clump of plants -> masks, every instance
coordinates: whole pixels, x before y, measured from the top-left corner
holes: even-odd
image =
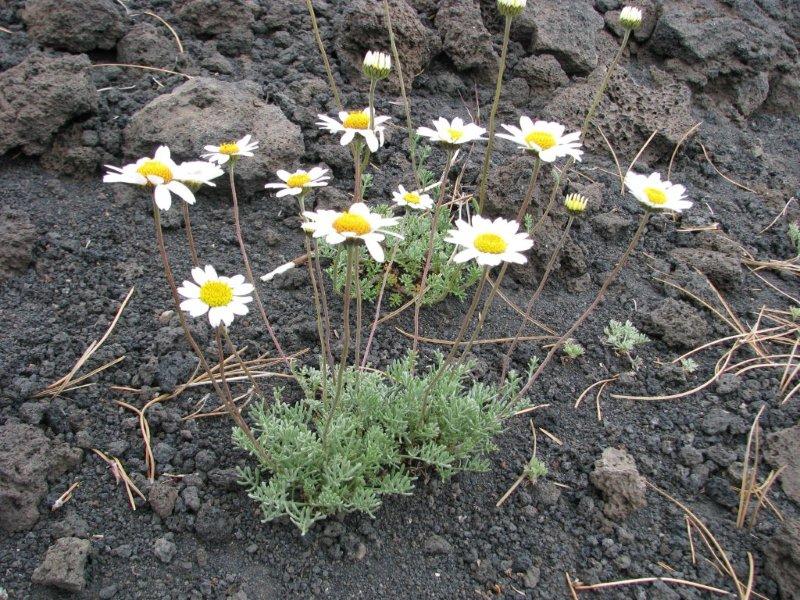
[[[544,360],[530,359],[524,380],[508,366],[572,225],[586,211],[587,199],[575,193],[563,199],[569,219],[523,314],[522,324],[510,342],[497,383],[489,384],[475,380],[470,353],[479,338],[510,264],[526,264],[534,233],[554,207],[571,166],[582,158],[582,142],[610,77],[642,15],[629,12],[620,21],[624,31],[623,43],[599,86],[580,131],[568,133],[563,125],[520,116],[519,125],[501,125],[506,132],[494,134],[512,20],[522,12],[526,0],[497,0],[505,27],[495,93],[486,128],[457,116],[414,129],[392,31],[388,3],[384,0],[388,36],[403,96],[414,185],[397,185],[392,205],[368,206],[363,197],[374,181],[370,158],[383,147],[389,116],[377,114],[376,88],[393,71],[393,58],[383,52],[368,52],[362,70],[370,85],[365,105],[344,108],[321,39],[317,36],[337,112],[319,115],[318,125],[352,153],[352,204],[345,210],[306,210],[310,194],[331,182],[329,171],[321,167],[281,169],[265,188],[296,199],[307,258],[305,262],[320,351],[306,367],[284,349],[258,288],[298,264],[288,263],[257,279],[250,261],[236,193],[236,167],[260,149],[250,135],[205,146],[204,160],[176,163],[165,145],[133,164],[110,168],[103,181],[141,186],[151,194],[155,236],[168,286],[187,340],[234,426],[232,439],[252,457],[252,464],[240,470],[241,480],[267,520],[285,516],[304,533],[317,521],[338,512],[361,511],[374,515],[384,495],[409,493],[416,475],[428,469],[445,479],[462,470],[486,470],[494,439],[508,418],[522,410],[526,394],[557,351],[577,359],[584,349],[570,339],[590,315],[643,236],[652,211],[681,211],[689,207],[683,187],[661,179],[659,172],[647,176],[628,171],[623,184],[645,208],[633,238],[591,304],[553,345]],[[192,232],[190,210],[200,190],[227,173],[234,229],[244,274],[223,275],[204,259]],[[530,179],[515,216],[490,218],[483,215],[494,138],[509,140],[530,158]],[[243,359],[231,335],[236,320],[255,309],[298,399],[289,403],[287,390],[273,387],[271,402]],[[446,341],[448,351],[429,362],[422,359],[420,312],[451,294],[466,301],[456,337]],[[413,333],[409,351],[384,369],[371,363],[371,351],[379,324],[405,310],[413,311]],[[161,225],[161,212],[170,208],[173,196],[179,198],[192,268],[181,286],[176,282]],[[462,157],[480,142],[486,142],[475,202],[449,199],[451,174]],[[536,221],[529,214],[542,166],[562,160],[546,205]],[[609,344],[627,354],[646,339],[631,324],[612,321],[606,331]],[[245,413],[226,373],[233,363],[244,374],[255,398]],[[208,321],[216,345],[211,360],[195,339],[186,316]],[[341,295],[341,320],[334,311],[324,285],[322,259],[330,259],[328,271]],[[534,460],[528,465],[519,481],[545,476],[544,463]],[[435,175],[427,165],[433,152],[444,159],[440,177]],[[407,301],[389,315],[381,315],[385,299],[393,307]],[[313,27],[318,27],[309,1]]]
[[[605,337],[604,342],[613,348],[617,354],[627,357],[630,361],[633,368],[638,371],[640,364],[639,359],[633,357],[632,353],[635,348],[650,341],[648,337],[640,332],[629,320],[622,322],[611,319],[608,325],[604,330]]]

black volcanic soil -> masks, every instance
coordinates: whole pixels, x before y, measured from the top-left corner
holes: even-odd
[[[750,425],[762,405],[765,436],[797,425],[800,399],[781,404],[780,369],[759,369],[713,384],[697,394],[666,402],[628,402],[607,394],[665,395],[695,387],[710,377],[720,351],[700,353],[693,375],[667,365],[690,347],[734,333],[712,312],[655,279],[667,278],[715,301],[692,267],[702,265],[743,323],[752,324],[762,306],[785,310],[794,302],[769,287],[742,264],[742,248],[759,259],[789,259],[796,255],[785,230],[798,213],[795,201],[773,227],[763,232],[797,191],[800,126],[796,108],[798,23],[792,2],[644,2],[639,3],[659,19],[625,56],[597,119],[626,167],[656,126],[662,131],[636,165],[640,171],[667,170],[682,120],[703,125],[678,151],[671,178],[685,185],[695,206],[682,217],[657,216],[610,295],[577,336],[588,352],[576,362],[554,361],[530,393],[537,424],[563,443],[538,435],[539,455],[550,473],[535,486],[522,487],[498,510],[494,503],[515,480],[531,454],[528,418],[511,419],[487,473],[458,475],[453,481],[419,480],[412,496],[387,498],[374,519],[359,513],[319,523],[303,538],[289,522],[260,523],[257,507],[236,484],[233,469],[247,460],[230,442],[230,423],[223,419],[185,420],[207,391],[191,391],[149,412],[160,483],[179,492],[172,513],[162,518],[144,501],[133,511],[93,447],[118,456],[146,496],[149,491],[138,421],[113,400],[139,405],[189,378],[195,364],[177,326],[155,246],[148,198],[101,183],[101,163],[123,164],[123,130],[142,106],[182,84],[183,77],[127,69],[89,68],[92,85],[99,90],[95,107],[56,124],[46,143],[17,143],[0,158],[1,278],[0,427],[34,426],[50,441],[84,449],[82,462],[50,476],[33,525],[0,537],[0,598],[61,598],[68,593],[32,583],[32,574],[57,538],[74,537],[91,541],[80,598],[569,598],[564,573],[588,583],[648,576],[680,577],[731,590],[733,585],[703,558],[693,563],[682,512],[648,489],[647,505],[619,522],[605,516],[603,495],[589,480],[595,462],[606,447],[626,448],[642,475],[691,507],[713,532],[744,579],[749,551],[755,559],[755,590],[769,598],[797,598],[786,582],[797,576],[798,563],[784,562],[776,576],[770,544],[783,523],[765,508],[754,530],[736,530],[737,479]],[[224,81],[253,80],[265,99],[301,128],[305,149],[289,167],[324,163],[333,169],[334,186],[316,197],[319,207],[342,206],[352,186],[352,169],[335,141],[314,129],[316,113],[335,111],[303,3],[272,0],[208,2],[129,2],[130,11],[152,10],[175,26],[187,51],[177,59],[171,34],[147,16],[130,16],[109,0],[122,30],[108,43],[95,31],[63,48],[44,34],[30,38],[19,0],[0,7],[0,69],[12,69],[38,47],[50,58],[85,50],[93,63],[130,60]],[[587,94],[619,45],[613,29],[615,0],[530,3],[537,9],[516,25],[499,122],[516,123],[520,114],[552,117],[579,126]],[[616,166],[600,136],[592,135],[584,162],[573,172],[568,189],[588,194],[592,207],[573,229],[566,252],[538,304],[536,319],[564,331],[588,304],[632,235],[641,210],[632,197],[620,195]],[[481,3],[486,36],[469,37],[482,13],[471,1],[392,0],[417,14],[433,48],[410,96],[416,125],[444,116],[488,114],[494,84],[484,68],[503,31],[492,2]],[[293,202],[253,191],[245,196],[241,213],[255,270],[263,274],[301,252],[302,240]],[[360,2],[316,2],[322,33],[347,104],[365,104],[365,88],[347,59],[349,49],[365,46]],[[314,348],[313,308],[302,269],[260,289],[286,349]],[[226,195],[202,195],[191,213],[201,255],[223,272],[242,271]],[[379,155],[367,202],[386,201],[399,182],[410,183],[400,98],[389,83],[379,87],[378,109],[397,124]],[[69,370],[88,344],[101,335],[132,286],[135,292],[114,333],[88,367],[124,355],[125,359],[84,387],[54,399],[35,400],[32,395]],[[499,139],[493,164],[490,209],[511,217],[526,184],[528,163]],[[510,269],[503,292],[524,306],[566,218],[561,208],[540,232],[530,265]],[[638,372],[602,343],[602,329],[611,319],[630,320],[653,339],[635,352],[642,362]],[[465,305],[450,299],[423,313],[423,334],[453,338]],[[377,367],[403,354],[410,343],[393,328],[411,329],[407,313],[379,331],[372,359]],[[608,598],[704,598],[708,592],[661,584],[597,593]],[[252,312],[231,331],[249,355],[273,349]],[[498,300],[482,337],[500,337],[516,330],[519,316]],[[175,220],[165,235],[176,273],[182,278],[190,267],[182,230]],[[599,24],[594,42],[601,66],[585,65],[579,39],[588,12]],[[600,422],[591,395],[577,410],[572,405],[587,385],[622,372],[604,395]],[[566,40],[556,49],[531,24],[561,11]],[[477,379],[495,379],[502,347],[477,346]],[[13,475],[1,470],[27,452],[25,443],[8,449],[0,439],[0,498]],[[798,505],[778,483],[769,496],[788,523],[798,519]],[[482,157],[480,146],[467,159],[465,191],[474,191]],[[800,293],[795,276],[763,274],[790,297]],[[517,353],[517,369],[548,350],[525,343]],[[53,513],[51,503],[74,481],[81,481],[73,499]],[[204,20],[217,10],[231,29],[216,30]],[[763,33],[729,44],[724,39],[743,30]],[[195,331],[205,347],[214,343],[200,322]],[[114,384],[142,390],[137,394],[113,391]],[[144,22],[131,38],[115,39]],[[444,158],[434,150],[434,171]]]

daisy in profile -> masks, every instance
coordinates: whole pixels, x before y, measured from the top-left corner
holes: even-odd
[[[155,202],[158,208],[167,211],[171,205],[173,192],[190,205],[195,203],[195,195],[184,182],[184,177],[180,167],[171,159],[169,147],[161,145],[156,151],[153,158],[141,158],[135,163],[126,165],[121,168],[109,165],[105,165],[109,171],[103,176],[103,181],[107,183],[125,183],[153,188]]]
[[[434,128],[424,127],[417,128],[417,134],[427,138],[432,141],[451,147],[458,146],[479,140],[485,140],[481,137],[487,130],[473,123],[465,124],[462,118],[457,117],[450,121],[443,117],[433,121]]]
[[[495,266],[503,262],[522,264],[527,261],[526,257],[521,253],[528,250],[534,245],[527,232],[519,232],[519,223],[501,218],[490,220],[475,214],[471,223],[458,219],[455,224],[457,229],[449,231],[445,241],[464,248],[454,256],[452,260],[457,263],[463,263],[474,259],[480,266]]]
[[[281,182],[266,183],[265,188],[270,189],[278,189],[276,196],[281,197],[288,195],[297,195],[308,192],[311,188],[327,186],[330,176],[326,174],[329,170],[318,167],[314,167],[310,171],[298,170],[292,173],[284,170],[278,170],[277,175]]]
[[[238,157],[250,157],[254,156],[253,151],[259,148],[258,142],[251,140],[252,136],[248,134],[239,140],[234,142],[225,142],[218,146],[208,145],[204,147],[206,154],[202,154],[202,158],[207,158],[211,161],[219,165],[223,165]]]
[[[217,327],[221,324],[230,326],[236,315],[242,316],[248,313],[247,303],[252,302],[253,285],[246,283],[243,275],[237,275],[230,278],[219,276],[216,271],[210,264],[204,268],[194,267],[191,272],[194,282],[184,281],[178,292],[184,299],[179,307],[195,318],[208,314],[209,321],[212,327]]]
[[[213,180],[223,175],[224,171],[217,165],[207,161],[190,161],[179,164],[179,170],[182,176],[184,182],[191,190],[196,191],[203,185],[215,187]]]
[[[372,124],[370,118],[370,110],[368,108],[351,112],[343,111],[338,113],[338,120],[323,114],[318,114],[319,120],[316,125],[332,133],[342,133],[340,145],[349,145],[357,135],[363,137],[370,151],[375,153],[384,143],[385,124],[392,118],[388,116],[375,116]]]
[[[579,161],[583,152],[580,148],[580,132],[575,132],[564,135],[565,127],[559,123],[542,121],[533,122],[529,117],[524,116],[520,118],[520,127],[502,124],[502,126],[508,133],[498,133],[498,137],[507,139],[517,144],[527,151],[537,154],[543,162],[553,162],[558,158],[570,156]]]
[[[428,210],[434,205],[434,201],[429,194],[424,193],[424,190],[411,191],[407,191],[403,185],[399,185],[398,190],[393,192],[393,201],[399,206],[404,206],[419,210]]]
[[[372,213],[364,203],[355,203],[345,213],[331,210],[307,211],[303,213],[308,220],[302,228],[307,232],[311,232],[314,238],[323,238],[327,244],[335,245],[350,240],[362,240],[375,262],[383,262],[385,257],[381,243],[385,238],[385,234],[398,236],[394,233],[386,231],[384,228],[395,226],[399,219],[393,217],[387,218],[377,213]]]
[[[633,196],[649,209],[654,210],[668,210],[680,212],[691,207],[693,203],[684,199],[686,190],[682,185],[673,184],[668,181],[662,181],[660,173],[655,172],[648,176],[629,171],[625,177],[624,183]]]

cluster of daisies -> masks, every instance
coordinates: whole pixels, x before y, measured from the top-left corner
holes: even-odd
[[[174,162],[167,146],[158,147],[154,155],[121,167],[109,166],[104,182],[133,184],[153,189],[155,205],[162,210],[170,209],[173,193],[188,204],[195,204],[195,194],[202,185],[214,186],[214,180],[223,174],[223,164],[232,168],[237,159],[254,156],[259,144],[249,134],[237,141],[205,146],[204,161]],[[475,214],[470,220],[457,219],[444,240],[455,246],[452,260],[459,263],[475,260],[479,265],[490,268],[505,262],[523,264],[526,260],[524,254],[534,243],[517,221],[499,218],[492,220]],[[308,234],[329,244],[362,243],[376,262],[385,260],[383,244],[387,235],[401,237],[391,229],[397,225],[400,218],[383,216],[358,201],[345,211],[326,210],[302,211],[302,228]],[[191,270],[194,281],[186,281],[178,291],[184,299],[180,307],[194,317],[207,315],[211,326],[230,325],[235,316],[247,314],[255,284],[241,276],[221,277],[211,265]],[[498,133],[497,137],[510,141],[539,161],[550,163],[566,157],[579,162],[583,154],[580,132],[568,132],[562,124],[521,116],[519,126],[502,124],[505,133]],[[391,117],[376,115],[371,101],[369,108],[338,112],[335,118],[320,113],[317,125],[332,134],[340,135],[340,143],[345,146],[354,145],[359,154],[364,147],[374,154],[384,145],[386,128]],[[645,175],[629,172],[625,178],[625,186],[648,210],[668,210],[680,212],[693,204],[685,199],[685,187],[661,179],[660,173]],[[419,127],[416,134],[438,145],[453,157],[460,147],[485,140],[485,128],[457,117],[451,120],[441,117],[433,121],[433,127]],[[276,196],[297,196],[302,201],[312,189],[327,186],[331,178],[327,169],[315,167],[309,170],[277,171],[278,182],[268,183],[265,188],[277,191]],[[392,197],[395,205],[413,210],[431,211],[439,209],[427,189],[409,190],[400,184]],[[387,77],[391,70],[391,58],[382,52],[369,52],[364,60],[363,71],[373,81]],[[565,207],[573,216],[586,210],[586,198],[571,193],[565,200]],[[634,29],[641,21],[641,11],[627,6],[620,15],[626,29]],[[525,6],[525,0],[500,0],[511,17]],[[269,280],[280,271],[291,268],[290,262],[262,279]]]

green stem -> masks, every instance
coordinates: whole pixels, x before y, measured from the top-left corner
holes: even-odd
[[[355,338],[354,359],[353,364],[357,367],[360,363],[361,344],[362,330],[362,294],[360,274],[361,262],[361,247],[359,246],[356,251],[355,276],[356,308],[356,321]]]
[[[192,229],[188,205],[186,202],[180,202],[182,211],[189,248],[193,267],[199,266],[199,260]]]
[[[619,49],[614,58],[607,69],[603,79],[600,85],[596,91],[592,102],[583,122],[581,129],[581,139],[585,138],[591,121],[601,101],[611,77],[621,58],[628,43],[631,33],[631,29],[626,29]]]
[[[464,360],[472,348],[484,325],[486,319],[491,309],[495,297],[507,270],[509,263],[504,262],[499,273],[497,278],[492,286],[489,294],[485,302],[481,311],[479,311],[478,322],[471,336],[463,350],[459,360]]]
[[[497,79],[492,107],[491,108],[488,126],[488,139],[482,167],[480,177],[478,208],[478,212],[482,213],[484,207],[487,189],[488,174],[491,157],[492,156],[496,122],[496,116],[499,105],[506,62],[511,27],[512,17],[507,15],[505,18],[505,23],[502,46]]]
[[[355,253],[360,249],[355,243],[345,242],[347,245],[347,265],[345,283],[343,298],[343,342],[342,349],[336,382],[336,386],[333,401],[329,409],[321,440],[324,444],[326,443],[332,420],[340,402],[342,393],[350,344],[350,313],[351,291],[353,284],[352,280],[355,263]]]
[[[311,0],[306,0],[306,4],[312,23],[312,27],[317,45],[324,64],[325,69],[328,80],[329,86],[333,94],[338,110],[342,112],[343,108],[338,89],[336,85],[327,54],[321,37],[315,12]]]
[[[552,347],[544,360],[534,373],[530,377],[526,383],[516,396],[513,404],[524,396],[530,389],[554,356],[568,339],[572,338],[574,333],[592,313],[600,303],[609,287],[616,278],[644,234],[651,213],[648,211],[643,214],[638,227],[630,243],[612,271],[603,283],[598,293],[593,301],[574,323],[558,340]]]
[[[536,185],[541,167],[541,160],[537,153],[535,160],[530,179],[523,202],[518,211],[516,219],[519,223],[522,223],[534,195]]]

